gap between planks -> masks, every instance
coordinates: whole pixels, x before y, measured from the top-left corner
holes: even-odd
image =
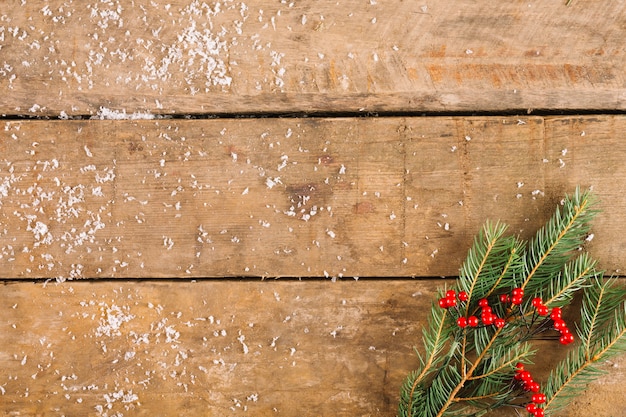
[[[61,117],[57,115],[43,116],[37,116],[26,113],[12,113],[0,115],[0,121],[51,120],[154,120],[203,120],[226,119],[259,119],[322,118],[326,119],[341,118],[393,118],[404,117],[408,118],[425,117],[431,118],[444,117],[511,117],[515,116],[524,117],[532,116],[541,117],[564,116],[597,116],[626,115],[626,110],[612,109],[598,109],[588,108],[556,110],[552,109],[534,109],[512,108],[495,111],[482,110],[470,111],[339,111],[277,112],[203,113],[132,113],[114,112],[105,116],[95,116],[91,114],[79,114]]]

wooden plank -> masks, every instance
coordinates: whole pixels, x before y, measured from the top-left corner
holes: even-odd
[[[313,281],[301,282],[293,281],[109,282],[78,282],[59,284],[8,283],[0,293],[0,369],[0,412],[4,415],[131,415],[138,416],[171,415],[191,416],[262,415],[307,416],[395,416],[400,382],[418,363],[412,347],[421,343],[420,332],[437,285],[444,281],[408,281]],[[567,410],[566,416],[605,415],[624,415],[625,405],[612,399],[620,398],[626,377],[623,356],[599,366],[608,372]],[[565,353],[565,349],[551,349],[548,341],[533,367],[536,378],[542,381],[547,371]],[[515,413],[501,413],[496,415],[514,417]]]
[[[459,111],[529,109],[626,109],[625,50],[626,5],[620,0],[575,1],[567,7],[564,1],[547,2],[448,0],[420,4],[398,0],[381,2],[253,1],[242,2],[229,0],[207,4],[189,0],[177,0],[163,4],[146,0],[75,3],[59,0],[50,0],[43,6],[36,2],[9,0],[0,3],[0,88],[6,92],[0,104],[0,114],[26,114],[38,116],[94,115],[98,117],[117,117],[123,112],[180,113],[303,112],[324,111]]]
[[[30,121],[6,122],[0,136],[0,276],[30,278],[127,277],[320,276],[455,276],[474,235],[487,219],[509,222],[512,232],[528,238],[544,223],[565,193],[573,191],[577,185],[592,187],[602,202],[589,249],[609,271],[621,273],[626,264],[621,216],[626,204],[622,191],[626,186],[625,145],[618,133],[626,130],[626,116],[591,116],[587,117],[516,117],[422,118],[105,121]]]

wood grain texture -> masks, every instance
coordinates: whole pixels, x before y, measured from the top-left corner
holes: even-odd
[[[0,294],[0,414],[18,416],[103,415],[143,416],[245,416],[395,416],[400,384],[407,373],[418,365],[412,348],[421,344],[420,333],[437,286],[446,281],[292,281],[110,282],[79,281],[61,284],[5,283]],[[610,374],[597,380],[565,413],[570,417],[581,417],[592,411],[616,416],[625,414],[624,403],[604,400],[620,397],[625,380],[623,356],[598,366]],[[553,342],[544,342],[532,368],[534,377],[541,381],[564,353],[566,349],[554,349]],[[502,411],[497,416],[515,416]]]
[[[526,109],[626,109],[626,46],[626,5],[620,0],[575,1],[567,7],[564,1],[437,1],[428,4],[402,1],[293,2],[235,1],[205,2],[176,0],[165,3],[148,1],[72,2],[53,0],[41,3],[9,0],[0,3],[0,88],[6,92],[0,102],[0,114],[58,115],[120,116],[110,112],[205,113],[348,111],[460,111]]]
[[[622,191],[626,186],[625,145],[620,135],[626,128],[626,116],[591,116],[587,117],[310,119],[111,121],[34,121],[6,122],[0,134],[0,276],[22,278],[292,276],[296,277],[407,276],[455,276],[474,236],[488,219],[510,223],[510,232],[529,238],[549,217],[564,194],[572,192],[576,186],[593,187],[603,210],[594,223],[594,237],[588,248],[606,270],[621,273],[626,263],[621,213],[626,209]]]

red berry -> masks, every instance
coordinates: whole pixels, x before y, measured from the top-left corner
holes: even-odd
[[[533,403],[540,404],[545,402],[546,400],[547,399],[545,394],[541,393],[535,393],[537,394],[533,394],[531,398]]]
[[[458,299],[463,302],[468,300],[468,294],[464,291],[462,291],[458,293]]]
[[[549,308],[544,305],[539,305],[541,306],[537,307],[537,311],[539,315],[544,316],[548,315],[549,311]]]
[[[491,314],[482,314],[481,317],[482,320],[485,325],[489,325],[493,324],[494,320],[495,320],[495,316]]]
[[[544,417],[545,415],[544,410],[540,408],[536,408],[534,412],[533,413],[534,417]]]
[[[457,320],[457,324],[460,328],[464,328],[467,326],[468,322],[466,318],[464,317],[459,317]]]
[[[537,297],[536,297],[532,299],[532,304],[534,307],[538,307],[543,305],[543,302],[541,298]]]
[[[483,298],[478,301],[478,305],[481,307],[487,307],[489,304],[487,299],[485,298]]]
[[[529,413],[533,414],[537,407],[534,403],[530,403],[526,405],[526,409]]]
[[[457,299],[444,297],[439,299],[438,303],[441,308],[445,308],[446,309],[452,307],[456,305],[456,300]]]
[[[479,323],[479,319],[475,316],[470,316],[467,320],[470,327],[477,327]]]
[[[532,377],[530,372],[526,371],[522,371],[521,373],[520,371],[520,379],[523,381],[532,381]]]
[[[455,298],[456,298],[456,292],[453,290],[448,290],[446,293],[445,297],[450,299]]]
[[[501,303],[508,303],[510,300],[510,296],[506,294],[503,294],[499,296],[499,298]]]
[[[571,334],[570,330],[565,326],[564,325],[562,329],[560,329],[561,336],[562,335],[566,335]]]
[[[516,364],[515,371],[519,373],[524,371],[524,364],[520,362],[519,362]]]
[[[511,293],[514,298],[516,296],[523,297],[524,293],[524,290],[521,288],[514,288]]]
[[[559,331],[567,328],[565,321],[559,318],[555,319],[554,318],[554,322],[553,326],[556,330],[560,330]]]
[[[559,340],[561,344],[566,345],[573,342],[574,340],[574,335],[570,333],[566,334],[562,334],[562,335]]]
[[[511,299],[511,303],[514,305],[518,305],[522,304],[523,300],[523,297],[518,295],[514,295]]]
[[[532,381],[527,384],[527,390],[533,392],[538,392],[540,389],[540,384],[534,381]]]
[[[553,307],[555,308],[552,308],[550,317],[552,320],[561,319],[562,316],[562,312],[561,308],[557,307]]]
[[[504,327],[506,323],[505,319],[501,318],[496,318],[494,321],[495,326],[498,328],[502,328]]]

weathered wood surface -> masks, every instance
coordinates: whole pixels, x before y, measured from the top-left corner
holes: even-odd
[[[280,416],[395,416],[399,387],[406,374],[418,365],[412,346],[421,345],[420,333],[437,286],[445,281],[405,281],[282,281],[250,282],[227,281],[173,282],[77,282],[58,284],[5,283],[0,294],[0,408],[1,415],[28,416],[118,415],[131,416],[226,416],[231,415]],[[625,358],[599,365],[610,374],[597,380],[566,412],[567,417],[625,415],[624,401],[613,401],[623,396]],[[566,351],[553,348],[554,341],[542,346],[532,373],[541,380]],[[497,416],[515,416],[501,411]]]
[[[487,219],[510,223],[512,232],[528,237],[543,224],[566,192],[572,192],[577,185],[592,187],[602,202],[589,248],[607,270],[622,272],[626,262],[623,216],[626,207],[623,192],[626,187],[626,143],[620,135],[626,130],[626,116],[594,116],[586,117],[522,117],[211,120],[112,121],[34,121],[6,122],[0,133],[0,276],[58,278],[99,277],[346,276],[455,276],[472,239]]]
[[[526,109],[626,109],[626,48],[626,5],[620,0],[572,1],[539,1],[443,0],[435,2],[389,1],[322,2],[318,1],[219,1],[206,3],[197,1],[93,1],[87,2],[6,0],[0,3],[0,88],[4,92],[0,105],[0,114],[116,116],[107,109],[121,112],[186,113],[295,112],[328,111],[460,111]]]

